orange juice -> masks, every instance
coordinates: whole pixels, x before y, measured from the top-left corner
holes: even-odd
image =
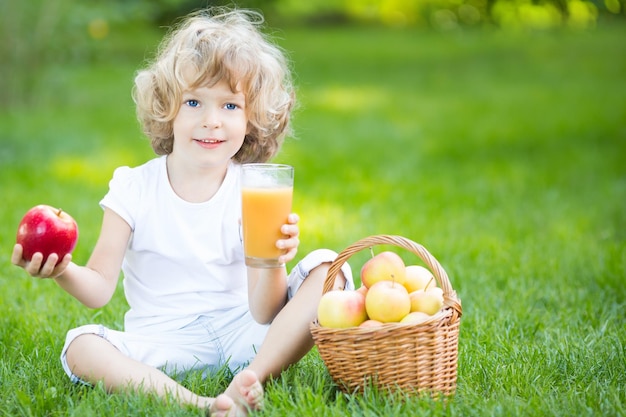
[[[287,223],[287,218],[291,211],[293,190],[293,186],[261,187],[256,188],[247,186],[242,186],[242,222],[245,254],[248,262],[249,258],[276,259],[285,251],[276,248],[276,241],[285,237],[280,230],[281,226]]]

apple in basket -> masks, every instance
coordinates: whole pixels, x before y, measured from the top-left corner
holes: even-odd
[[[408,292],[404,286],[394,281],[378,281],[368,290],[365,302],[367,316],[371,319],[385,323],[394,322],[398,322],[410,312],[411,308],[411,301]]]
[[[423,322],[429,319],[431,316],[425,313],[417,311],[413,311],[408,314],[400,320],[400,323],[410,323],[414,324]]]
[[[405,275],[406,277],[404,285],[409,293],[420,289],[424,289],[428,286],[436,286],[436,282],[433,275],[430,270],[420,265],[408,265],[405,269]]]
[[[365,285],[363,285],[357,289],[355,290],[358,292],[359,292],[365,296],[366,296],[368,289]]]
[[[321,326],[332,328],[342,328],[355,327],[367,320],[367,316],[365,306],[365,297],[360,291],[338,290],[333,290],[327,292],[322,296],[318,305],[318,321]]]
[[[444,301],[442,288],[429,286],[428,288],[415,291],[409,294],[412,312],[422,312],[431,315],[435,314],[442,308]]]
[[[369,328],[383,326],[381,325],[385,324],[377,320],[369,319],[359,325],[359,327],[364,328]]]
[[[405,265],[401,257],[396,253],[389,251],[385,251],[374,256],[363,264],[361,271],[361,283],[368,288],[371,288],[376,282],[383,281],[394,281],[404,286],[405,281],[406,269]]]

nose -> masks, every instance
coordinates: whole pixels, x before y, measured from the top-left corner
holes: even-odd
[[[213,129],[218,128],[222,125],[219,116],[219,111],[215,109],[206,109],[204,116],[203,114],[202,125],[203,128],[208,128]]]

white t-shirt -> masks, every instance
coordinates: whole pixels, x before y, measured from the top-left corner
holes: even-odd
[[[125,330],[141,333],[177,329],[191,322],[199,316],[247,305],[247,277],[239,225],[241,206],[239,186],[241,168],[239,164],[231,163],[221,187],[209,201],[201,203],[188,203],[175,194],[168,180],[165,155],[135,168],[123,167],[116,169],[109,185],[109,191],[99,204],[116,212],[131,226],[132,233],[123,264],[125,296],[131,308],[125,315]]]

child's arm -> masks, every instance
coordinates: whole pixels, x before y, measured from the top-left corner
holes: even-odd
[[[249,307],[252,315],[257,322],[262,323],[270,323],[287,302],[287,290],[286,267],[274,268],[254,268],[248,267],[248,284]],[[299,219],[296,214],[291,214],[288,219],[288,224],[283,225],[280,231],[289,238],[279,240],[277,244],[281,248],[286,250],[286,253],[279,258],[280,263],[285,264],[294,259],[296,255],[299,242],[299,229],[297,225]]]
[[[131,232],[130,226],[118,215],[111,210],[105,209],[100,236],[86,266],[80,266],[71,262],[71,255],[67,255],[58,266],[54,266],[58,258],[54,255],[49,256],[45,264],[41,264],[43,256],[39,253],[34,255],[29,263],[22,259],[22,246],[16,243],[12,257],[12,262],[16,265],[22,267],[33,277],[52,278],[66,291],[88,307],[97,308],[104,306],[111,298],[115,290],[119,276],[122,262]]]

